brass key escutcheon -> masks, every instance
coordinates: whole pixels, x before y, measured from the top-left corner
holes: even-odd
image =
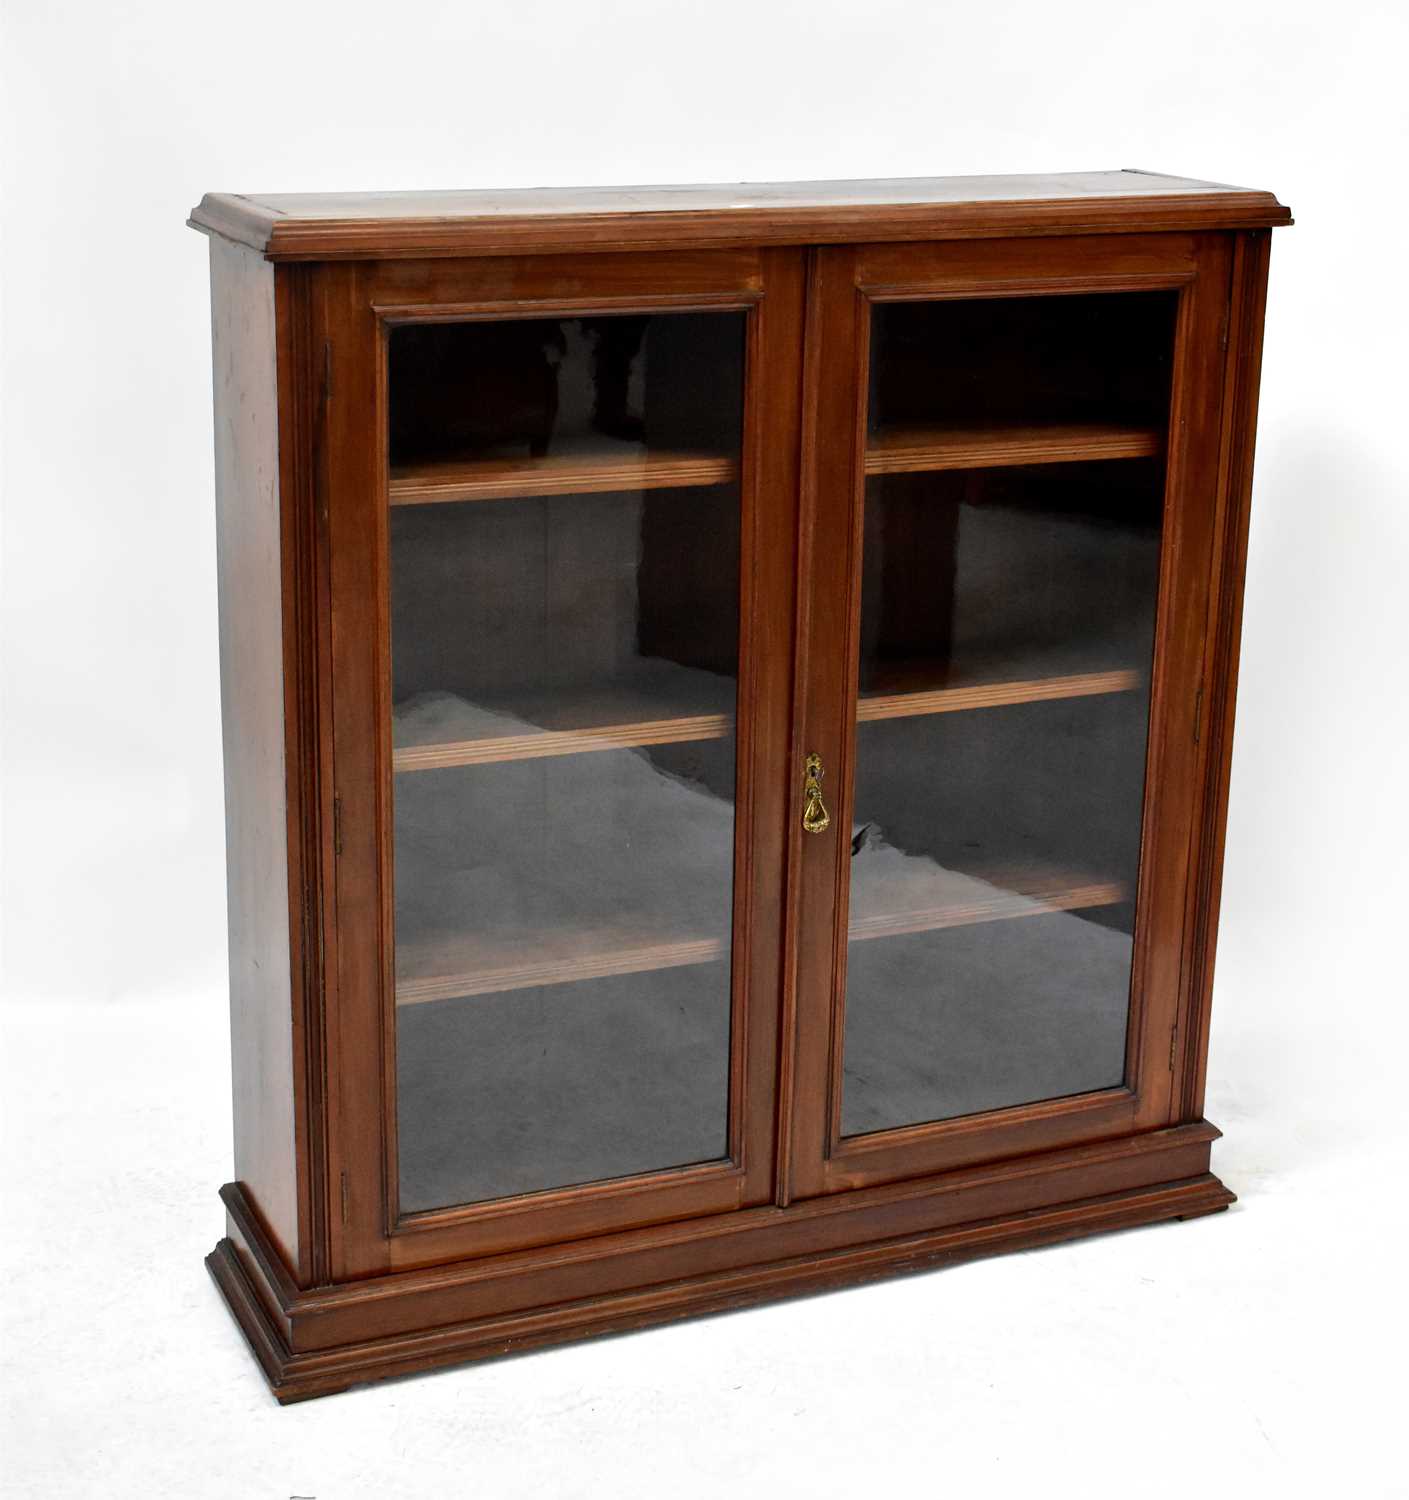
[[[813,753],[807,756],[805,762],[805,776],[803,792],[805,801],[802,822],[803,829],[810,833],[821,833],[829,827],[831,821],[822,799],[820,782],[825,773],[820,756]]]

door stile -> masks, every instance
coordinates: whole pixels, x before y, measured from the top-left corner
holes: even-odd
[[[362,265],[354,263],[319,268],[319,337],[323,351],[324,461],[329,581],[330,691],[332,711],[332,772],[325,827],[330,847],[334,912],[329,929],[338,936],[327,970],[328,1078],[329,1267],[333,1280],[378,1274],[389,1267],[382,1230],[386,1220],[385,1148],[382,1131],[382,1081],[386,1074],[385,1029],[379,1003],[386,977],[380,943],[366,939],[382,931],[381,769],[385,756],[380,725],[383,620],[378,592],[385,569],[383,527],[376,523],[384,457],[374,414],[379,410],[375,322],[363,314]],[[348,913],[358,913],[358,927],[348,927]]]
[[[734,1017],[731,1038],[730,1148],[746,1183],[739,1205],[763,1201],[775,1193],[778,1128],[779,1014],[783,1004],[786,908],[784,875],[789,831],[787,787],[776,771],[788,756],[791,737],[798,584],[797,543],[805,268],[800,252],[766,249],[760,256],[765,294],[750,319],[743,458],[746,478],[740,566],[741,618],[736,807]]]
[[[801,745],[791,773],[795,788],[802,787],[802,757],[818,754],[823,763],[822,795],[831,817],[830,827],[817,835],[801,831],[800,799],[793,820],[797,854],[797,947],[794,1051],[796,1080],[791,1093],[789,1198],[809,1197],[825,1189],[825,1162],[817,1146],[829,1134],[839,1009],[834,1003],[845,959],[848,867],[842,851],[849,848],[851,738],[846,729],[854,706],[855,631],[859,614],[860,476],[866,401],[865,381],[866,303],[856,286],[857,250],[850,247],[818,249],[810,293],[806,366],[810,377],[806,407],[812,422],[805,456],[804,523],[809,545],[803,585],[807,601],[802,653]]]
[[[1219,488],[1218,465],[1223,406],[1222,347],[1230,293],[1230,245],[1228,236],[1203,236],[1198,246],[1198,275],[1181,290],[1170,407],[1164,530],[1150,710],[1140,882],[1127,1053],[1127,1084],[1143,1100],[1135,1122],[1139,1129],[1176,1121],[1180,1113],[1174,1101],[1175,1044],[1190,1002],[1182,960],[1189,929],[1184,903],[1193,868],[1195,808],[1201,796],[1200,722],[1204,681],[1202,660]]]

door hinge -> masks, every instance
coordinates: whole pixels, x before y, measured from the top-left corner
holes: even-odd
[[[1177,1020],[1171,1030],[1171,1034],[1169,1054],[1169,1069],[1172,1073],[1175,1069],[1177,1045],[1179,1030]]]
[[[342,806],[340,798],[334,798],[333,807],[333,832],[334,852],[335,856],[341,856],[343,849],[342,822]]]
[[[345,1168],[340,1174],[341,1221],[344,1226],[348,1224],[349,1210],[349,1184],[347,1172]]]
[[[325,408],[331,399],[332,383],[332,345],[331,340],[325,340],[323,352],[323,366],[320,399]]]

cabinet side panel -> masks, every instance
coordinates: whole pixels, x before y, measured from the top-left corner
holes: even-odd
[[[215,237],[211,241],[219,619],[226,825],[235,1171],[289,1266],[297,1265],[298,1217],[285,759],[275,295],[273,266],[254,253]]]
[[[1237,236],[1228,322],[1222,450],[1220,465],[1220,514],[1212,581],[1204,676],[1207,769],[1200,829],[1200,865],[1191,887],[1193,948],[1190,1012],[1185,1030],[1180,1083],[1182,1097],[1179,1118],[1201,1119],[1204,1105],[1215,956],[1221,896],[1250,518],[1253,466],[1271,238],[1270,229]]]

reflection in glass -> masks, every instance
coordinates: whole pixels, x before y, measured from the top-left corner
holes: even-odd
[[[862,601],[842,1115],[844,1136],[889,1129],[1120,1085],[1124,1070],[1164,479],[1163,446],[1174,301],[1163,294],[880,305],[874,314]]]
[[[409,1213],[726,1157],[738,621],[739,461],[744,317],[730,313],[415,325],[393,330],[390,344],[392,657],[398,1109],[401,1210]]]

